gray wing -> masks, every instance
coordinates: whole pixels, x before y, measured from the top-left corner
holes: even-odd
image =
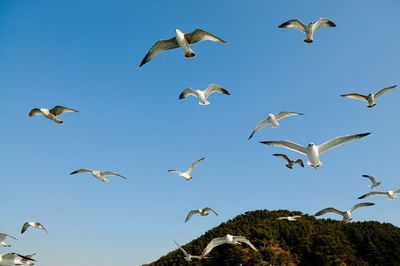
[[[186,171],[186,173],[190,175],[190,174],[195,167],[202,161],[206,158],[204,157],[202,157],[202,158],[191,164],[190,166]]]
[[[222,87],[216,84],[210,84],[204,92],[206,98],[210,95],[215,92],[224,94],[229,95],[230,95],[230,92]]]
[[[181,93],[179,96],[179,99],[183,99],[189,96],[193,96],[198,97],[198,95],[197,95],[196,91],[189,87],[187,88],[185,88]]]
[[[21,230],[21,234],[23,234],[30,226],[28,222],[25,222],[23,225],[22,229]]]
[[[358,198],[358,199],[362,199],[375,195],[387,195],[387,192],[372,191],[359,197]]]
[[[301,21],[297,19],[293,19],[283,23],[280,26],[279,24],[279,28],[294,28],[302,32],[306,32],[306,26]]]
[[[70,175],[81,173],[92,173],[93,170],[89,169],[81,168],[83,169],[79,169],[70,173]]]
[[[29,114],[30,117],[34,116],[41,115],[43,114],[39,108],[35,108],[31,110]]]
[[[305,155],[307,154],[307,148],[300,145],[296,143],[288,141],[280,140],[282,141],[261,141],[260,143],[268,145],[276,146],[288,149],[302,154]]]
[[[225,237],[219,237],[211,240],[203,251],[200,257],[203,258],[209,254],[213,248],[217,247],[218,246],[226,243]]]
[[[368,100],[367,96],[356,93],[351,93],[347,94],[343,94],[339,96],[349,98],[365,101],[369,101]]]
[[[375,205],[375,203],[367,202],[361,202],[363,203],[359,203],[353,206],[349,211],[352,212],[356,209],[362,207],[371,206]]]
[[[335,213],[339,215],[344,216],[344,212],[340,211],[335,208],[331,207],[327,208],[326,208],[322,210],[321,210],[314,214],[314,216],[319,216],[323,215],[327,213]]]
[[[19,240],[18,239],[10,235],[2,233],[0,233],[0,239],[4,240],[6,237],[9,237],[15,240]]]
[[[298,163],[300,166],[304,168],[304,164],[302,160],[301,159],[297,159],[297,161],[296,159],[294,163]]]
[[[326,18],[320,18],[319,20],[318,18],[318,22],[317,20],[314,25],[315,25],[314,28],[315,30],[321,27],[336,27],[336,24],[330,20]]]
[[[375,178],[373,176],[367,175],[363,175],[361,176],[367,178],[373,183],[371,184],[376,185],[377,184]]]
[[[281,220],[287,220],[290,218],[288,217],[279,217],[276,219]]]
[[[329,150],[345,143],[349,141],[361,138],[371,134],[372,133],[364,133],[360,134],[348,135],[337,137],[322,144],[318,146],[319,153],[321,154]]]
[[[73,109],[62,106],[57,106],[53,107],[53,108],[49,110],[49,112],[56,116],[57,116],[63,113],[68,112],[80,112],[77,110]]]
[[[396,87],[398,86],[396,85],[393,86],[384,88],[375,93],[374,96],[376,98],[389,91],[395,88]]]
[[[99,174],[102,176],[117,176],[122,178],[127,179],[126,177],[114,172],[108,171],[104,171]]]
[[[283,159],[289,163],[291,160],[288,158],[289,157],[284,154],[273,154],[273,156],[279,157]]]
[[[5,260],[9,260],[13,261],[17,259],[29,261],[36,261],[30,257],[15,253],[8,253],[2,256]],[[21,265],[19,264],[14,264],[17,265]]]
[[[184,249],[174,240],[173,240],[178,247],[185,255],[185,256],[189,256],[189,254],[184,250],[186,249]]]
[[[141,62],[139,66],[141,67],[160,53],[164,51],[176,48],[180,47],[179,46],[177,42],[175,37],[174,37],[170,39],[161,40],[157,41],[150,49]]]
[[[212,208],[208,207],[204,208],[204,210],[208,211],[212,211],[215,215],[219,216]]]
[[[256,132],[264,127],[269,123],[270,123],[270,117],[268,117],[268,118],[259,122],[254,129],[248,139],[249,140],[253,137]]]
[[[393,192],[397,194],[400,193],[400,189],[398,189]]]
[[[258,252],[258,251],[252,243],[246,238],[242,236],[234,236],[234,239],[237,241],[245,243],[248,245],[254,250]]]
[[[286,117],[297,115],[304,115],[303,113],[293,112],[284,111],[282,112],[281,112],[276,115],[275,114],[275,118],[278,120]]]
[[[185,38],[190,44],[206,40],[217,42],[227,43],[226,41],[212,34],[201,29],[197,29],[189,33],[185,34]]]
[[[188,214],[185,220],[185,223],[189,221],[194,214],[198,214],[200,212],[197,210],[191,210]]]
[[[170,169],[166,171],[169,171],[167,172],[180,173],[180,171],[176,169]]]

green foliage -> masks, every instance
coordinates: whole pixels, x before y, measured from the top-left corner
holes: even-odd
[[[374,222],[356,222],[347,224],[340,221],[317,219],[311,216],[305,215],[294,222],[275,219],[281,216],[303,215],[299,212],[290,212],[286,210],[271,211],[259,210],[240,215],[208,231],[202,236],[183,246],[190,254],[199,255],[212,238],[224,236],[228,234],[245,236],[255,245],[259,252],[254,251],[246,245],[221,245],[212,250],[208,259],[190,262],[191,265],[269,265],[395,265],[400,265],[400,229],[390,224]],[[176,250],[148,265],[158,266],[163,265],[189,265],[184,259],[181,251]]]

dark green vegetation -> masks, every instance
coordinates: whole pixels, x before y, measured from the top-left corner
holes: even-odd
[[[211,239],[229,234],[245,236],[255,245],[259,252],[255,252],[251,248],[244,244],[242,246],[224,245],[217,247],[209,254],[212,258],[200,262],[196,261],[190,262],[194,265],[321,265],[400,265],[400,229],[390,224],[374,222],[352,222],[347,224],[334,220],[316,219],[311,216],[306,215],[293,222],[285,220],[275,220],[279,216],[302,215],[298,212],[290,212],[285,210],[275,211],[260,210],[246,213],[224,223],[215,228],[210,230],[202,236],[183,246],[186,251],[193,255],[200,255],[203,249]],[[189,265],[184,259],[181,250],[176,250],[148,265]]]

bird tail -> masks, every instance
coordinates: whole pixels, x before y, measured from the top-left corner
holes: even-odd
[[[210,102],[206,100],[204,101],[200,101],[199,104],[202,105],[209,105],[210,103]]]
[[[196,54],[193,50],[189,49],[188,51],[185,51],[185,57],[189,58],[192,57],[196,56]]]

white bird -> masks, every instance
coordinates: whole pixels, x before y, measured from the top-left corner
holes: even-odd
[[[245,243],[250,246],[253,250],[258,251],[254,246],[246,237],[242,236],[233,236],[229,234],[225,235],[227,236],[222,237],[218,237],[211,240],[203,251],[200,257],[202,259],[209,254],[212,250],[214,248],[220,245],[225,244],[230,244],[235,245],[243,243]]]
[[[279,220],[284,220],[293,221],[297,221],[297,217],[298,218],[302,217],[300,215],[297,215],[293,216],[289,216],[276,218]]]
[[[188,181],[193,178],[191,175],[192,170],[199,164],[197,163],[199,163],[205,159],[205,157],[200,158],[202,159],[197,160],[197,161],[192,163],[188,169],[184,172],[178,171],[180,170],[172,169],[168,170],[168,172],[171,172],[176,173],[180,176],[182,177],[187,181]]]
[[[199,104],[202,105],[209,105],[210,103],[207,99],[209,96],[215,92],[223,94],[230,95],[230,92],[222,87],[216,84],[209,84],[207,88],[205,90],[201,90],[197,89],[195,90],[190,87],[184,89],[180,95],[179,94],[179,99],[183,99],[189,96],[193,96],[198,98],[199,100]]]
[[[356,93],[352,93],[340,95],[340,96],[344,97],[349,98],[360,100],[368,102],[368,103],[367,107],[370,108],[374,107],[376,104],[376,99],[383,94],[397,87],[397,85],[392,86],[388,87],[382,89],[375,93],[369,93],[368,95],[364,95]]]
[[[279,28],[294,28],[306,34],[306,36],[304,40],[304,42],[308,43],[312,43],[314,41],[313,38],[314,32],[321,27],[336,27],[336,24],[328,19],[324,18],[319,18],[316,22],[308,23],[310,24],[306,25],[304,23],[297,19],[290,20],[280,25]]]
[[[385,192],[373,191],[363,195],[358,198],[359,199],[363,199],[367,197],[373,196],[374,195],[385,195],[391,200],[395,199],[400,193],[400,189],[396,189],[398,190],[390,191],[392,190]]]
[[[379,186],[382,182],[383,181],[376,181],[376,180],[373,176],[367,175],[362,175],[362,177],[368,178],[371,182],[372,183],[369,187],[372,189]]]
[[[14,253],[8,253],[6,254],[0,254],[0,266],[7,266],[26,265],[34,265],[34,261],[35,261],[32,257],[32,255],[25,256],[20,254]]]
[[[327,213],[335,213],[339,215],[343,216],[343,221],[347,223],[348,222],[352,220],[352,212],[356,209],[362,207],[371,206],[375,205],[375,203],[367,202],[361,202],[363,203],[359,203],[353,206],[350,210],[344,211],[337,210],[337,209],[332,207],[328,208],[326,208],[314,214],[314,216],[318,216],[323,215]]]
[[[282,147],[302,154],[307,156],[309,161],[306,163],[315,169],[322,165],[322,163],[319,158],[321,154],[346,142],[364,137],[371,133],[363,133],[359,134],[340,136],[335,138],[324,143],[320,145],[315,145],[314,143],[310,143],[307,147],[297,144],[293,142],[281,140],[279,141],[262,141],[259,143],[275,146]]]
[[[208,207],[206,207],[206,208],[194,210],[189,211],[189,212],[185,220],[185,223],[189,221],[194,214],[200,214],[202,216],[207,216],[211,210],[215,215],[219,216],[218,215],[212,208]]]
[[[294,164],[298,163],[300,166],[304,168],[304,164],[302,160],[301,159],[293,160],[289,159],[289,157],[284,154],[273,154],[273,156],[279,157],[285,160],[287,163],[288,164],[284,165],[290,169],[292,169]]]
[[[164,51],[180,47],[182,48],[184,53],[185,57],[193,57],[197,54],[191,49],[190,45],[201,41],[207,40],[217,42],[228,43],[220,38],[212,34],[201,29],[197,29],[189,33],[185,34],[177,28],[175,31],[175,36],[169,39],[159,40],[153,45],[145,56],[140,64],[140,68],[142,66],[152,59],[160,53]]]
[[[1,233],[0,234],[0,246],[7,247],[11,247],[11,245],[5,243],[5,239],[8,237],[12,238],[12,239],[16,240],[18,239],[14,237],[7,234]]]
[[[254,129],[248,139],[249,140],[253,137],[256,132],[264,127],[268,124],[271,123],[272,128],[275,128],[279,126],[278,120],[282,119],[286,117],[297,115],[304,115],[303,113],[291,112],[286,111],[282,111],[281,113],[275,114],[270,113],[266,119],[259,122]]]
[[[72,175],[80,173],[90,173],[95,177],[100,180],[104,182],[109,182],[109,179],[105,178],[108,176],[117,176],[122,178],[127,179],[127,178],[117,173],[108,171],[99,171],[88,169],[83,168],[72,172],[72,173],[69,174]]]
[[[59,115],[66,112],[80,112],[77,110],[61,106],[56,106],[51,109],[50,110],[45,108],[35,108],[30,111],[29,115],[30,117],[40,115],[42,115],[51,120],[59,124],[63,123],[63,121],[58,118]]]
[[[38,222],[28,221],[30,222],[25,222],[21,230],[21,234],[22,234],[30,227],[31,227],[43,230],[47,233],[48,233],[48,232],[42,224]]]
[[[193,260],[191,259],[196,259],[200,260],[201,259],[200,256],[192,255],[190,254],[174,240],[173,240],[178,247],[184,254],[185,257],[184,258],[187,262],[191,262]]]

